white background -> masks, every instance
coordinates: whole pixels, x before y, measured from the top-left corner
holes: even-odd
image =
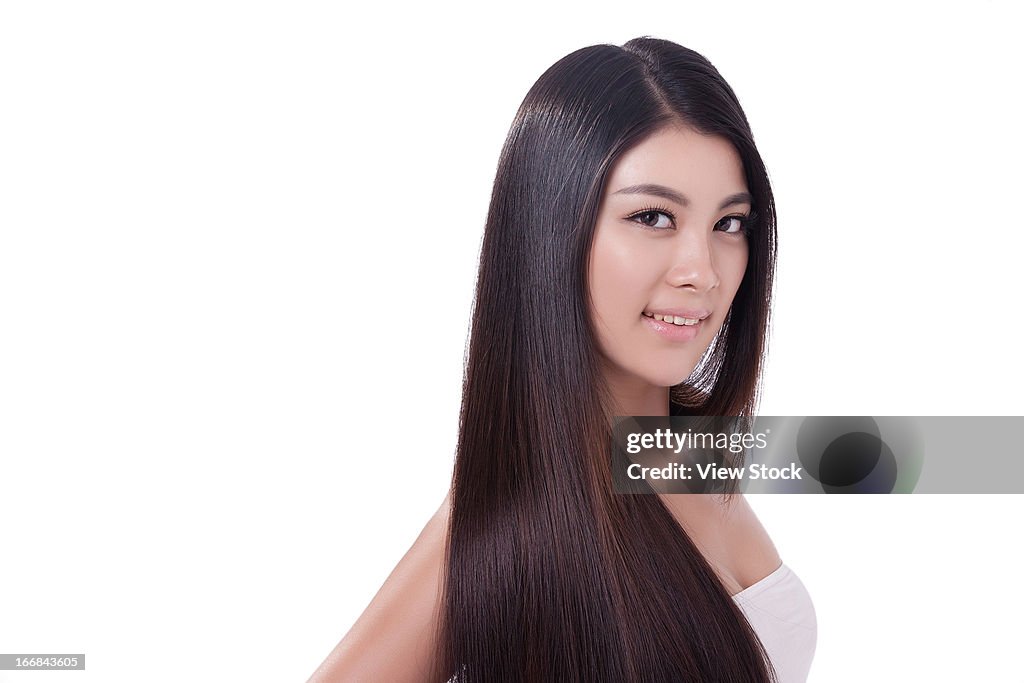
[[[466,6],[208,1],[164,3],[8,2],[0,15],[0,653],[85,652],[86,672],[0,673],[0,681],[304,681],[354,622],[444,496],[451,467],[477,253],[499,150],[520,101],[545,68],[577,47],[653,34],[696,49],[713,62],[739,95],[772,178],[779,210],[780,252],[773,335],[761,409],[765,415],[1007,415],[1024,413],[1019,350],[1021,129],[1019,20],[1009,2],[860,4],[848,7],[701,3]],[[1022,496],[889,496],[885,497],[771,496],[752,501],[786,562],[799,573],[816,601],[820,635],[811,681],[1023,680],[1019,665]]]

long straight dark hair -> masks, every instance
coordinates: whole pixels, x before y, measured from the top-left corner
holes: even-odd
[[[750,415],[755,411],[768,321],[775,256],[775,209],[767,175],[737,97],[715,68],[700,54],[669,41],[642,37],[620,46],[596,45],[577,50],[552,65],[528,92],[515,118],[500,157],[482,245],[453,476],[443,598],[433,679],[472,683],[500,681],[764,682],[774,678],[762,644],[706,560],[657,495],[614,495],[608,453],[612,417],[609,390],[599,369],[597,339],[590,317],[587,266],[599,204],[610,167],[627,149],[674,121],[729,140],[741,158],[754,210],[747,269],[724,325],[688,381],[670,390],[671,412],[707,415]]]

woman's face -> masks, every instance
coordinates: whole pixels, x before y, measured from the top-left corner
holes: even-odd
[[[651,135],[623,155],[611,169],[599,209],[589,265],[591,309],[606,374],[614,393],[627,405],[644,405],[642,395],[666,402],[664,389],[686,380],[721,327],[743,277],[748,259],[748,241],[743,229],[752,208],[741,161],[731,144],[722,137],[704,135],[676,124]]]

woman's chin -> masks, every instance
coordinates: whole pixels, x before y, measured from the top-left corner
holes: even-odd
[[[685,382],[691,374],[693,369],[691,366],[674,372],[660,372],[648,380],[653,384],[660,387],[670,388]]]

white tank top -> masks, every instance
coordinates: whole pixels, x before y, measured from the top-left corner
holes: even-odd
[[[770,574],[732,597],[744,613],[761,640],[777,673],[778,683],[805,683],[816,648],[817,632],[816,613],[809,594],[800,578],[784,563]]]

